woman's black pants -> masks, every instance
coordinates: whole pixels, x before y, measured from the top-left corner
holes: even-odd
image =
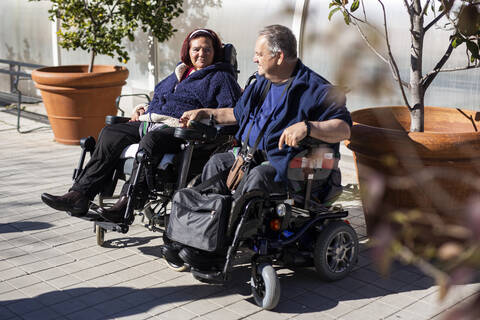
[[[151,157],[153,165],[155,168],[165,153],[180,153],[182,140],[173,136],[174,128],[168,127],[161,129],[148,132],[142,139],[139,133],[140,122],[127,122],[104,127],[101,132],[93,154],[81,174],[73,185],[71,190],[79,191],[92,200],[102,189],[105,184],[111,179],[115,169],[120,161],[120,156],[124,148],[132,144],[139,143],[139,150],[143,150]],[[137,185],[141,194],[146,194],[148,190],[144,173],[141,171]],[[132,176],[133,177],[137,168],[137,164],[135,160]]]

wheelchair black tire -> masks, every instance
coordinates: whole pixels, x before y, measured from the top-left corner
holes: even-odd
[[[256,281],[257,285],[255,288],[254,282],[253,275],[251,281],[251,288],[252,294],[257,305],[262,308],[268,310],[274,309],[278,305],[280,298],[281,290],[280,286],[280,282],[278,278],[275,270],[271,264],[265,263],[257,265],[257,277]]]
[[[314,252],[314,263],[317,272],[322,279],[328,281],[334,281],[342,279],[350,273],[356,263],[358,255],[358,241],[356,233],[350,225],[343,221],[330,221],[327,225],[318,235],[315,245]]]
[[[98,225],[96,225],[96,237],[97,245],[99,246],[103,246],[104,244],[104,239],[106,230],[100,226]]]

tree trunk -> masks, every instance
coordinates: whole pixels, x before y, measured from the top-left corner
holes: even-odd
[[[411,60],[410,79],[411,101],[412,109],[410,110],[411,116],[411,125],[410,132],[424,132],[424,91],[421,83],[422,75],[422,62],[423,48],[424,28],[423,24],[424,22],[424,18],[422,14],[421,0],[414,0],[412,10],[410,11],[411,17]]]
[[[94,50],[92,50],[91,54],[91,58],[88,70],[88,73],[91,73],[93,71],[93,67],[96,54]]]

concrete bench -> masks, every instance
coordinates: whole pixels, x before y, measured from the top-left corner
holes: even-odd
[[[0,59],[0,65],[6,65],[1,67],[0,68],[0,73],[10,75],[10,91],[8,92],[0,91],[0,102],[11,104],[15,103],[17,107],[17,131],[20,132],[21,104],[36,104],[42,102],[41,98],[29,96],[22,93],[18,86],[20,80],[31,80],[30,70],[43,67],[42,65],[34,64],[10,60]]]

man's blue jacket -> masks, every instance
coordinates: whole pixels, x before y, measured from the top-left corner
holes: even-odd
[[[284,129],[296,123],[307,119],[311,121],[323,121],[333,119],[340,119],[351,125],[352,121],[349,113],[345,106],[346,100],[344,93],[298,60],[296,67],[292,75],[293,79],[292,83],[286,94],[283,105],[279,106],[280,111],[272,117],[264,135],[267,157],[271,164],[276,170],[275,182],[288,181],[287,176],[288,163],[301,149],[284,146],[283,150],[278,150],[279,139]],[[235,138],[240,139],[249,119],[248,115],[257,108],[262,91],[268,81],[265,77],[256,75],[256,82],[246,88],[242,96],[234,108],[234,114],[240,128]],[[339,148],[339,142],[331,145],[338,154]]]

